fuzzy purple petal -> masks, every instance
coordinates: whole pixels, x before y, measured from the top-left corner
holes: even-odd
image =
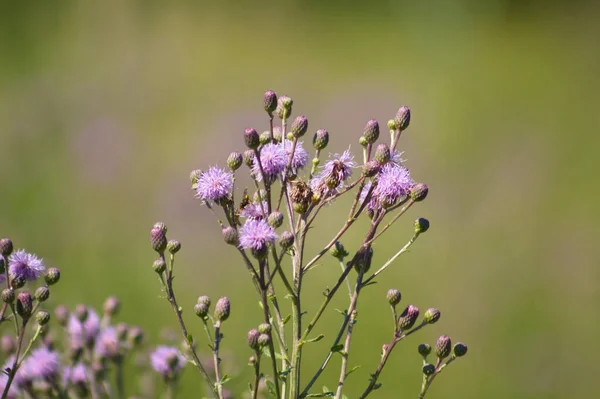
[[[45,270],[45,267],[41,259],[37,258],[34,254],[30,254],[23,250],[18,250],[11,255],[9,259],[9,274],[15,277],[18,276],[30,281],[34,281],[42,275]]]

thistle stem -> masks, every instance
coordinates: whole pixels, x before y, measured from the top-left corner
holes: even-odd
[[[221,381],[220,367],[219,350],[221,338],[220,328],[221,326],[221,321],[217,320],[215,324],[215,339],[213,349],[213,359],[215,372],[215,376],[217,388],[217,391],[219,399],[223,399],[223,389]]]

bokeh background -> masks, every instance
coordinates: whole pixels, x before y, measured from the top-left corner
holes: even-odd
[[[260,311],[246,273],[234,253],[223,244],[213,216],[193,198],[187,174],[193,169],[223,163],[229,151],[242,149],[241,134],[246,126],[263,130],[268,124],[260,103],[262,94],[268,88],[294,98],[294,115],[308,114],[311,131],[326,127],[332,135],[331,153],[356,145],[366,120],[376,117],[383,125],[403,103],[412,107],[413,120],[400,145],[415,178],[430,185],[429,198],[417,206],[377,246],[376,261],[383,261],[410,237],[414,218],[426,215],[433,226],[362,300],[350,364],[363,366],[350,379],[345,393],[354,398],[378,363],[381,345],[389,340],[389,311],[384,298],[387,288],[400,287],[405,303],[442,308],[442,320],[400,346],[383,375],[378,398],[416,397],[420,384],[420,360],[414,347],[445,333],[470,345],[468,357],[447,370],[430,391],[431,398],[554,398],[599,397],[597,356],[600,351],[599,227],[600,115],[599,7],[596,2],[490,0],[329,2],[311,1],[247,2],[109,1],[95,2],[1,2],[0,11],[0,233],[63,270],[63,281],[53,292],[53,303],[101,305],[105,296],[116,295],[123,301],[122,319],[146,328],[150,346],[160,341],[163,329],[176,323],[150,267],[154,257],[148,243],[148,230],[158,219],[169,225],[169,236],[184,243],[177,265],[176,286],[194,333],[202,338],[201,324],[190,315],[197,295],[230,296],[233,316],[226,323],[224,351],[235,378],[229,387],[240,396],[249,375],[245,334],[260,321]],[[323,290],[336,278],[339,266],[328,260],[306,279],[305,304],[314,312]],[[307,251],[315,252],[340,227],[347,212],[342,200],[318,222]],[[341,318],[333,309],[318,329],[328,337],[307,349],[305,378],[319,363]],[[202,386],[192,369],[186,371],[181,388],[184,397],[198,397]],[[321,382],[333,388],[339,371],[336,364]],[[346,241],[351,247],[362,235],[361,226],[352,229]]]

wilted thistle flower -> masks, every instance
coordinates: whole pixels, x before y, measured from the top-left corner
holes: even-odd
[[[210,167],[207,171],[202,173],[198,179],[196,186],[196,191],[197,197],[205,201],[211,200],[218,203],[228,197],[233,187],[233,174],[215,166],[216,167]]]
[[[289,194],[291,199],[293,208],[296,213],[302,214],[306,212],[313,199],[313,192],[310,186],[304,182],[298,181],[293,183]]]
[[[329,139],[329,134],[327,130],[323,129],[319,129],[315,134],[313,137],[313,145],[315,149],[320,150],[321,150],[327,147]]]
[[[244,249],[249,249],[254,252],[259,253],[266,251],[267,245],[274,243],[277,238],[275,231],[265,220],[248,219],[245,224],[240,228],[239,246]]]
[[[103,308],[104,314],[110,317],[115,316],[118,312],[120,308],[120,302],[118,298],[114,296],[111,296],[106,299],[103,305]]]
[[[395,204],[398,199],[407,195],[408,191],[412,184],[408,169],[402,166],[399,166],[393,163],[388,163],[382,167],[378,180],[377,185],[373,192],[374,197],[377,198],[378,203],[385,207],[391,205]]]
[[[48,381],[52,381],[58,376],[60,364],[57,352],[51,351],[44,347],[42,347],[32,351],[29,357],[27,357],[22,367],[24,367],[23,373],[26,374],[29,379],[34,379],[39,378]]]
[[[57,283],[60,279],[60,271],[57,267],[52,267],[47,270],[45,277],[45,280],[48,285],[53,285]]]
[[[215,306],[214,315],[215,319],[219,321],[225,321],[229,317],[230,311],[230,302],[228,298],[226,297],[221,297],[217,302]]]
[[[398,325],[399,329],[403,330],[407,330],[413,327],[417,320],[419,316],[420,309],[410,304],[403,312],[399,318]]]
[[[396,128],[402,131],[403,130],[407,129],[410,123],[411,113],[410,109],[406,106],[403,106],[398,109],[396,116],[394,120]]]
[[[418,183],[409,188],[409,193],[410,197],[413,201],[417,202],[422,201],[427,197],[428,191],[428,187],[426,184],[422,183]]]
[[[356,167],[356,164],[353,160],[353,155],[347,150],[340,154],[334,154],[332,159],[327,161],[317,176],[312,180],[315,180],[314,184],[318,186],[324,185],[332,189],[339,187],[342,184],[352,175],[352,169]],[[311,185],[315,189],[312,182]]]
[[[303,136],[306,132],[308,128],[308,120],[306,116],[302,115],[298,116],[298,118],[297,116],[291,126],[290,131],[292,135],[296,138]]]
[[[379,137],[379,125],[377,121],[377,120],[372,119],[367,122],[367,123],[364,129],[363,137],[364,137],[367,143],[372,144],[376,142]]]
[[[275,92],[271,90],[267,90],[264,94],[263,99],[263,106],[266,112],[272,117],[272,113],[276,110],[277,106],[277,96]]]
[[[23,250],[18,250],[9,257],[9,274],[14,277],[20,277],[26,280],[34,281],[42,275],[45,270],[45,267],[41,259],[38,259],[34,254],[30,254]]]
[[[439,310],[435,308],[428,308],[424,315],[424,320],[429,324],[433,324],[437,322],[440,318],[441,314]]]
[[[154,370],[163,376],[163,378],[172,379],[180,371],[185,364],[185,357],[181,354],[177,348],[166,346],[158,346],[150,355],[151,364]]]
[[[452,348],[452,344],[451,339],[450,337],[446,335],[441,335],[436,342],[435,349],[436,356],[442,359],[447,357],[450,355]]]
[[[467,352],[468,348],[467,347],[464,343],[460,342],[456,343],[453,348],[453,352],[454,356],[459,357],[460,357],[464,356]]]
[[[258,343],[258,339],[260,335],[260,332],[256,329],[252,329],[248,331],[247,338],[247,342],[251,349],[257,350],[259,346]]]
[[[71,343],[75,344],[78,346],[84,346],[92,344],[100,332],[100,319],[97,313],[93,309],[89,308],[87,310],[87,316],[82,323],[73,313],[70,317],[67,330]]]
[[[287,165],[287,157],[286,150],[279,144],[268,143],[260,149],[260,166],[258,161],[255,161],[252,167],[252,172],[257,181],[262,181],[263,176],[262,176],[260,167],[262,166],[262,170],[268,182],[273,182],[280,173],[283,172]]]
[[[31,294],[27,291],[20,291],[17,296],[17,302],[16,309],[18,314],[23,318],[27,318],[31,315],[33,308],[33,302]]]
[[[392,288],[387,291],[386,298],[390,304],[390,305],[395,306],[401,301],[401,294],[399,290],[397,289]]]
[[[302,142],[296,142],[296,145],[292,159],[291,167],[294,174],[297,174],[298,170],[303,168],[307,164],[308,160],[308,153],[304,148]],[[286,140],[281,144],[285,145],[285,151],[288,160],[293,147],[293,142]]]
[[[161,222],[157,222],[152,228],[150,234],[150,240],[152,248],[158,253],[162,253],[166,249],[167,241],[166,235],[167,229],[165,224]]]

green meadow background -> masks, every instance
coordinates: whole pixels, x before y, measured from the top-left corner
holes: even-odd
[[[261,321],[256,296],[238,258],[221,240],[213,215],[192,196],[188,171],[224,162],[229,151],[243,149],[241,134],[248,125],[264,131],[268,121],[261,105],[262,92],[270,88],[294,98],[293,115],[307,114],[310,132],[326,127],[332,135],[328,151],[359,150],[357,141],[367,120],[374,117],[384,124],[403,103],[411,107],[413,119],[400,144],[414,177],[430,186],[428,199],[411,210],[376,247],[375,261],[383,261],[410,238],[415,217],[429,217],[432,227],[361,300],[350,365],[363,365],[347,383],[346,395],[355,398],[378,363],[382,344],[390,340],[390,315],[384,297],[388,287],[402,290],[404,304],[441,308],[442,320],[398,346],[382,376],[379,398],[416,398],[420,385],[420,360],[415,347],[444,333],[469,344],[469,355],[445,371],[429,392],[430,398],[600,398],[597,383],[600,324],[599,212],[600,132],[600,5],[592,1],[385,1],[173,2],[101,0],[0,2],[0,233],[63,271],[63,281],[52,292],[52,303],[101,305],[108,294],[123,300],[121,319],[146,328],[148,345],[160,343],[166,327],[175,328],[175,320],[151,268],[154,257],[147,234],[155,221],[163,221],[184,246],[177,260],[175,282],[185,314],[206,355],[202,329],[191,310],[197,295],[230,296],[233,316],[225,323],[224,362],[235,378],[228,387],[242,398],[248,376],[246,332]],[[304,299],[309,312],[314,312],[324,291],[339,275],[339,266],[328,259],[306,278]],[[307,250],[313,254],[340,228],[347,212],[345,201],[338,201],[317,223]],[[342,317],[332,309],[315,333],[325,333],[327,338],[306,348],[305,378],[319,364]],[[182,397],[201,397],[203,386],[190,367],[181,385]],[[335,387],[339,370],[338,358],[317,386]],[[365,224],[353,228],[344,242],[350,247],[359,241]],[[342,294],[334,307],[347,306]],[[138,392],[137,382],[130,383],[129,393]]]

